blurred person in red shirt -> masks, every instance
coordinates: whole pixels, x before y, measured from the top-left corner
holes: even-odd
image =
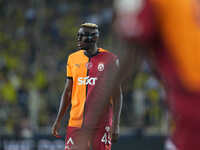
[[[127,47],[127,54],[125,59],[121,63],[123,64],[121,73],[131,68],[130,62],[140,55],[144,56],[143,58],[149,62],[165,86],[167,94],[167,103],[169,104],[169,108],[176,126],[172,133],[169,140],[166,145],[166,150],[199,150],[200,148],[200,100],[200,1],[196,0],[172,0],[174,1],[166,0],[115,0],[115,9],[116,13],[114,27],[120,38]]]

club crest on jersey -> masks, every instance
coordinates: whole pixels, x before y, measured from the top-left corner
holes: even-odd
[[[88,69],[92,68],[93,64],[91,62],[87,62],[89,63],[86,63],[86,68]]]
[[[105,64],[101,63],[99,64],[98,65],[98,71],[103,71],[104,69],[104,65]]]

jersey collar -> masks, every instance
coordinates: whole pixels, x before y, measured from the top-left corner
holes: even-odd
[[[100,53],[99,48],[98,48],[97,52],[95,54],[91,55],[86,52],[88,51],[84,51],[84,55],[85,55],[90,58],[95,56],[99,54]]]

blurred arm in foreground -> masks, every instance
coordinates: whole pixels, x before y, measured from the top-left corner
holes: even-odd
[[[151,66],[162,81],[166,89],[168,106],[176,126],[170,138],[170,149],[167,144],[167,150],[175,149],[184,150],[191,150],[189,149],[197,150],[200,148],[200,144],[196,139],[200,139],[200,121],[199,119],[200,113],[199,109],[200,105],[200,67],[199,69],[200,63],[200,28],[199,23],[200,17],[200,4],[198,0],[181,0],[183,1],[175,0],[171,1],[167,0],[115,0],[116,19],[115,20],[115,29],[122,42],[126,47],[126,56],[121,61],[122,67],[116,79],[124,78],[124,71],[131,69],[131,65],[135,65],[132,62],[130,66],[129,61],[135,58],[135,54],[141,55]]]

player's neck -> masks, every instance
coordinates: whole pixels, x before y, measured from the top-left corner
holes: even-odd
[[[86,51],[87,54],[92,55],[96,54],[98,52],[98,48],[96,44],[92,47],[90,48]]]

